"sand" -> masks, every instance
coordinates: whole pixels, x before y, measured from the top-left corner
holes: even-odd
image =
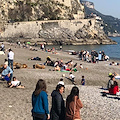
[[[58,54],[54,54],[42,51],[39,48],[38,51],[31,51],[27,48],[18,48],[20,47],[15,48],[15,46],[11,46],[7,43],[5,43],[6,49],[11,47],[15,54],[15,58],[14,61],[20,63],[24,64],[24,63],[28,65],[28,68],[24,69],[14,69],[14,75],[12,76],[16,76],[18,80],[20,80],[25,87],[25,89],[7,88],[6,82],[0,81],[0,120],[32,120],[31,113],[32,106],[31,105],[31,96],[33,91],[34,91],[37,81],[41,78],[45,80],[47,84],[47,88],[49,101],[49,110],[51,107],[51,97],[50,95],[52,91],[56,86],[59,80],[62,76],[63,73],[67,78],[70,74],[67,72],[49,71],[49,69],[55,69],[52,67],[48,66],[47,65],[45,69],[33,69],[33,64],[40,63],[44,63],[46,60],[46,56],[50,56],[52,60],[63,59],[63,62],[66,62],[72,59],[74,64],[76,63],[81,64],[79,63],[83,64],[84,69],[82,69],[78,68],[78,71],[73,73],[74,74],[76,78],[75,79],[78,86],[80,90],[80,98],[84,106],[81,110],[81,115],[83,120],[119,120],[120,118],[120,102],[119,97],[109,95],[106,97],[102,97],[101,95],[102,89],[99,89],[103,86],[105,88],[109,79],[108,74],[110,72],[116,72],[120,75],[120,66],[110,66],[109,64],[112,60],[108,62],[104,61],[97,63],[98,64],[92,63],[88,63],[84,61],[80,61],[76,55],[70,55],[66,52],[58,51]],[[65,87],[65,92],[63,96],[65,100],[68,94],[69,94],[71,89],[73,86],[71,82],[65,78],[64,77]],[[85,76],[86,84],[85,86],[81,86],[80,83],[82,74],[83,75]],[[0,64],[3,64],[5,58],[7,58],[7,54],[8,52],[7,51],[5,55],[0,55]],[[36,61],[28,60],[28,58],[33,57],[37,57],[37,56],[42,58],[42,61]],[[119,82],[118,80],[119,84],[120,86],[120,80]]]

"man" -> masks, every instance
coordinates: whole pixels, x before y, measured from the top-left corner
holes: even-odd
[[[51,113],[50,118],[51,116],[51,120],[65,120],[65,107],[64,100],[62,95],[64,91],[64,87],[65,89],[64,85],[60,84],[59,83],[56,87],[56,90],[53,90],[52,94],[51,92],[52,100],[52,105],[50,115]]]
[[[13,71],[12,70],[7,64],[7,62],[5,62],[3,67],[2,76],[3,80],[5,80],[9,82],[11,81],[13,75]]]
[[[2,42],[1,47],[1,51],[3,51],[4,53],[5,49],[5,46]]]
[[[11,66],[12,71],[13,69],[13,65],[14,53],[11,49],[9,49],[8,58],[8,66],[10,67]]]

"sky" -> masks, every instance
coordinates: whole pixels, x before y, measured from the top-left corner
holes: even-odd
[[[111,15],[112,16],[120,19],[120,0],[82,0],[85,1],[90,1],[94,3],[95,9],[103,14],[107,15]]]

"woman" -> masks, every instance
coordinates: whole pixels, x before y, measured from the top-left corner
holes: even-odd
[[[41,80],[37,80],[39,81],[37,82],[35,90],[32,95],[32,108],[33,106],[32,112],[33,120],[45,120],[50,119],[49,111],[48,106],[48,97],[46,91],[46,84],[44,80],[40,79]]]
[[[70,95],[69,94],[66,100],[66,119],[64,120],[81,120],[80,115],[80,110],[83,106],[83,105],[80,100],[79,97],[79,91],[78,86],[77,88],[76,86],[72,88]]]
[[[112,87],[109,89],[109,94],[116,95],[116,93],[119,93],[119,89],[117,81],[114,81],[114,84],[110,86]]]
[[[57,89],[53,91],[51,95],[52,97],[52,106],[50,116],[51,116],[51,120],[65,120],[65,108],[64,101],[62,95],[62,94],[64,91],[64,85],[60,84],[58,84],[56,88]]]

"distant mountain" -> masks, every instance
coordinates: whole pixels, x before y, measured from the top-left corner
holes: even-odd
[[[106,15],[104,15],[98,11],[94,9],[94,3],[86,1],[82,1],[82,2],[85,6],[85,15],[87,19],[91,14],[91,13],[96,14],[96,15],[101,17],[103,21],[104,30],[107,35],[110,36],[120,36],[120,19],[116,18],[112,16]]]

